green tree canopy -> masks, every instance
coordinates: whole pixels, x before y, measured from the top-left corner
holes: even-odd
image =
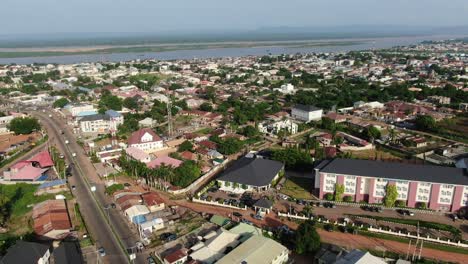
[[[16,134],[29,134],[36,130],[36,131],[40,131],[41,127],[37,119],[32,117],[19,117],[12,119],[9,125],[7,126],[9,130],[14,132]]]
[[[321,244],[320,237],[316,230],[314,221],[308,220],[299,225],[295,235],[295,250],[297,254],[313,253],[317,252],[320,248]]]
[[[57,100],[53,103],[53,107],[56,108],[62,108],[68,104],[69,103],[68,99],[65,98],[61,98]]]
[[[291,169],[300,170],[308,170],[312,164],[312,159],[309,153],[300,149],[296,148],[289,148],[283,149],[273,150],[272,159],[283,162],[287,168]]]
[[[178,146],[178,150],[179,152],[188,151],[192,151],[193,149],[193,144],[189,141],[185,140],[187,141],[185,141]]]
[[[211,103],[205,102],[203,103],[199,106],[199,108],[200,110],[210,112],[213,110],[213,107]]]
[[[434,131],[437,129],[437,125],[435,120],[433,117],[426,115],[418,115],[415,120],[415,124],[418,129],[424,131]]]
[[[124,99],[122,105],[128,109],[137,110],[139,106],[137,101],[136,99],[132,97],[129,97]]]
[[[398,193],[397,188],[395,184],[388,184],[386,187],[386,194],[384,198],[384,203],[386,207],[394,207],[398,197]]]

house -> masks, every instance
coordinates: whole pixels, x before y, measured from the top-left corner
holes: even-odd
[[[54,249],[53,254],[54,263],[57,264],[80,264],[84,263],[84,260],[81,251],[79,243],[75,242],[66,242],[62,241],[58,247]]]
[[[202,238],[204,239],[190,248],[192,252],[190,255],[191,258],[199,261],[203,263],[211,264],[224,257],[227,249],[236,247],[240,243],[237,239],[241,236],[239,234],[235,234],[221,228],[217,230],[210,232]]]
[[[146,152],[154,151],[155,150],[162,149],[163,147],[163,141],[152,129],[148,128],[143,128],[139,130],[132,133],[132,134],[128,140],[128,146],[137,148]]]
[[[182,151],[184,152],[180,153],[180,157],[185,160],[196,160],[197,158],[195,154],[189,151]]]
[[[292,108],[291,115],[294,118],[298,120],[305,121],[303,122],[317,121],[321,119],[323,114],[323,110],[314,106],[308,105],[297,104]]]
[[[139,121],[138,123],[140,127],[151,127],[155,126],[157,122],[151,118],[149,117],[148,117],[144,119]]]
[[[356,202],[365,201],[371,204],[383,202],[387,186],[395,185],[398,192],[398,200],[403,201],[407,207],[417,207],[423,204],[433,210],[454,212],[460,208],[468,205],[468,175],[465,170],[458,168],[427,165],[421,165],[402,163],[367,160],[341,159],[335,159],[321,162],[315,169],[315,187],[319,194],[319,199],[324,199],[325,194],[335,192],[336,184],[344,184],[344,196],[349,196]]]
[[[363,264],[367,263],[378,264],[386,264],[387,262],[380,258],[374,256],[368,252],[365,252],[358,249],[355,249],[339,257],[337,261],[333,262],[335,264]]]
[[[265,191],[271,188],[273,182],[279,179],[284,170],[284,164],[280,162],[271,160],[264,159],[243,157],[235,162],[232,166],[226,169],[217,180],[221,190],[238,193],[242,193],[246,191]]]
[[[12,166],[8,170],[3,172],[4,180],[13,181],[42,181],[46,180],[48,176],[45,174],[54,164],[50,155],[48,151],[46,150],[40,152],[28,160],[23,160],[18,162]]]
[[[164,164],[164,165],[169,166],[175,168],[179,167],[183,162],[183,161],[167,156],[161,156],[163,157],[159,157],[147,163],[147,166],[150,168],[155,168],[159,167]]]
[[[347,119],[345,115],[342,115],[335,112],[329,112],[324,116],[332,120],[335,124],[340,123],[346,122]]]
[[[285,119],[287,120],[282,120],[274,122],[263,122],[258,125],[258,129],[261,133],[268,134],[274,134],[274,135],[278,134],[282,130],[286,131],[290,134],[296,134],[298,131],[298,125],[290,120],[291,119]]]
[[[151,213],[150,212],[147,206],[139,204],[138,204],[130,207],[124,211],[125,214],[129,219],[132,223],[138,224],[146,221],[145,217],[143,216],[149,213]]]
[[[142,194],[142,197],[144,205],[146,205],[150,211],[151,212],[162,210],[165,208],[165,204],[163,199],[155,192],[150,192]]]
[[[33,213],[32,215],[34,232],[39,236],[44,239],[60,239],[64,237],[70,233],[72,228],[72,224],[68,212],[67,206],[65,200],[48,200],[37,204],[33,208]]]
[[[79,125],[82,132],[87,133],[94,133],[103,134],[114,133],[117,129],[119,125],[123,124],[124,120],[121,114],[117,112],[112,110],[108,110],[103,114],[94,114],[85,116],[78,120]]]
[[[68,104],[63,108],[66,110],[73,116],[71,117],[82,117],[84,116],[97,114],[97,112],[96,108],[92,105],[90,104],[78,103],[76,104]]]
[[[8,248],[7,252],[0,260],[0,264],[19,264],[17,263],[26,264],[48,264],[51,256],[50,245],[42,244],[33,242],[29,242],[18,240],[15,245]]]
[[[289,250],[285,247],[279,243],[271,239],[265,237],[261,235],[254,235],[224,256],[215,263],[220,264],[244,263],[267,264],[278,264],[287,263],[289,258]]]
[[[147,163],[151,161],[151,156],[142,150],[138,148],[134,147],[130,147],[125,150],[128,157],[137,161],[144,162],[142,163]]]
[[[182,248],[177,250],[164,257],[164,264],[182,264],[186,262],[188,258],[188,250],[184,248]]]
[[[39,195],[47,193],[52,194],[61,192],[66,191],[68,190],[67,181],[66,179],[58,179],[51,181],[47,181],[43,183],[38,187],[36,193],[35,191],[35,195]]]

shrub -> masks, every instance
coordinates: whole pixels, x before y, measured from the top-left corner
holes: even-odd
[[[427,204],[424,202],[418,202],[416,206],[417,208],[422,209],[427,209]]]
[[[397,200],[395,204],[396,207],[406,207],[406,201],[401,200]]]
[[[334,195],[331,193],[327,193],[326,195],[325,193],[324,199],[328,201],[333,201],[334,199]]]
[[[344,202],[353,202],[354,200],[352,196],[344,196],[343,199]]]

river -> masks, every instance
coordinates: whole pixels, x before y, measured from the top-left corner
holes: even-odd
[[[342,39],[339,41],[360,42],[347,45],[334,45],[332,44],[324,46],[302,47],[282,46],[278,45],[274,46],[247,47],[237,48],[194,49],[157,52],[130,53],[115,53],[68,55],[56,56],[9,58],[0,58],[0,64],[13,64],[49,63],[66,64],[93,62],[116,62],[140,59],[176,60],[181,59],[208,58],[231,57],[237,57],[253,55],[258,56],[271,54],[275,55],[282,54],[308,53],[319,52],[343,52],[355,50],[363,50],[389,48],[396,46],[401,46],[415,44],[419,43],[425,40],[441,40],[465,37],[461,35],[433,35],[429,36],[418,36],[390,37],[359,39]],[[330,40],[320,40],[324,42]]]

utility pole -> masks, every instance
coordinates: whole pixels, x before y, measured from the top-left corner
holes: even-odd
[[[167,113],[168,131],[168,137],[171,138],[173,134],[172,116],[172,102],[170,97],[167,104]]]

